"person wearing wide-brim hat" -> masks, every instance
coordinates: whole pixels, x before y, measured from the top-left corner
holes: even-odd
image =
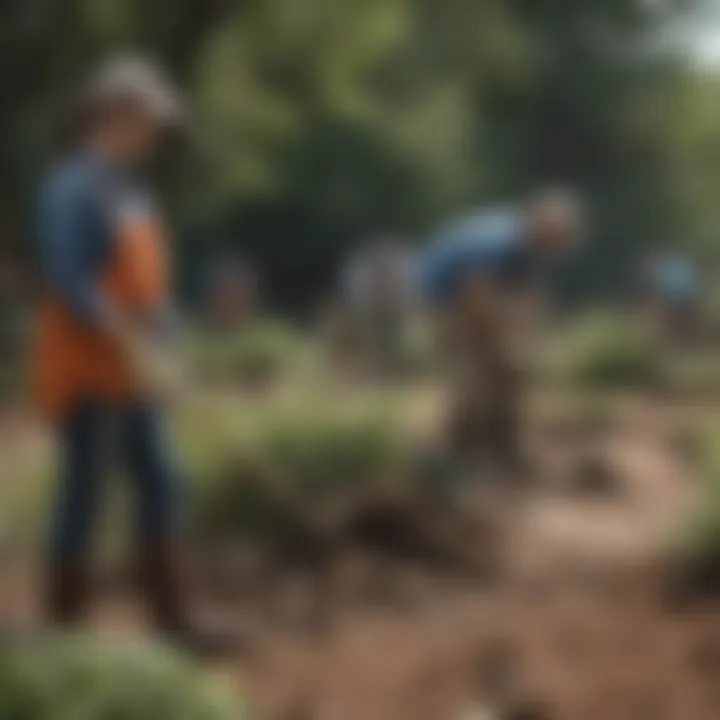
[[[221,638],[198,632],[189,622],[180,566],[179,482],[174,462],[163,439],[163,399],[180,377],[171,363],[157,362],[165,354],[154,351],[172,341],[168,238],[148,188],[140,181],[138,172],[159,147],[167,131],[184,120],[180,95],[158,66],[140,57],[113,59],[98,70],[78,97],[75,138],[66,155],[48,170],[39,195],[38,223],[44,294],[39,312],[34,364],[35,399],[39,410],[55,431],[60,445],[60,475],[48,570],[47,609],[52,621],[65,626],[83,618],[88,597],[90,552],[103,479],[108,463],[108,446],[119,449],[137,500],[137,520],[142,574],[156,625],[169,639],[198,650],[220,649]]]

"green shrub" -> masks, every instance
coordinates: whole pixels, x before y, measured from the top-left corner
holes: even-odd
[[[152,647],[142,644],[100,642],[84,638],[55,637],[0,648],[0,717],[15,720],[239,720],[249,717],[225,690],[203,676],[187,661],[168,649]]]
[[[190,354],[193,366],[202,379],[217,382],[240,382],[261,383],[277,379],[281,374],[294,366],[302,356],[304,348],[298,335],[291,327],[277,321],[265,321],[245,330],[227,334],[218,332],[200,331],[195,334],[190,345]]]
[[[694,352],[692,353],[677,353],[670,355],[666,364],[666,385],[668,389],[678,396],[687,397],[706,397],[717,394],[720,390],[720,360],[716,353]]]
[[[345,402],[342,406],[312,407],[313,398],[307,398],[307,404],[284,408],[261,419],[254,429],[256,450],[261,458],[282,478],[304,496],[322,495],[356,487],[362,483],[379,480],[398,467],[399,454],[398,429],[387,409],[360,402]]]
[[[288,544],[305,532],[305,523],[329,503],[405,480],[409,476],[408,437],[394,399],[380,394],[366,397],[329,396],[319,397],[306,390],[301,394],[276,394],[270,397],[245,399],[210,393],[198,404],[191,403],[176,418],[175,434],[186,484],[188,519],[192,538],[203,547],[218,541],[249,537]],[[8,538],[21,550],[30,549],[43,537],[55,490],[52,456],[45,456],[22,474],[2,496],[8,523]],[[103,558],[123,557],[127,549],[128,509],[122,479],[105,505],[106,515],[99,537]]]
[[[195,528],[201,538],[243,535],[291,535],[300,531],[298,522],[321,503],[402,480],[408,467],[405,436],[399,419],[391,408],[375,399],[334,401],[311,396],[252,409],[252,422],[235,424],[234,439],[219,444],[215,437],[213,456],[195,450],[192,508]],[[194,435],[196,448],[204,444],[201,439],[203,432],[215,433],[206,428],[199,432],[188,427],[186,431]]]
[[[714,286],[707,289],[701,302],[701,316],[703,320],[703,325],[712,337],[717,338],[720,333],[720,295]]]
[[[716,438],[720,429],[716,428],[697,442],[705,449],[700,453],[704,456],[701,460],[699,470],[703,484],[698,504],[684,528],[679,542],[675,543],[674,551],[686,562],[720,574],[720,446]]]
[[[596,388],[621,387],[631,386],[653,388],[662,385],[665,379],[664,354],[645,329],[618,315],[599,313],[581,319],[562,334],[551,349],[549,361],[551,373],[557,378],[574,384]]]
[[[433,329],[426,318],[414,317],[407,323],[403,340],[403,361],[404,369],[411,375],[426,375],[438,369],[438,354]]]

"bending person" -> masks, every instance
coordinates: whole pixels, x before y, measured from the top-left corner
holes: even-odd
[[[464,464],[490,461],[495,465],[516,473],[526,468],[521,445],[522,409],[524,394],[522,341],[542,296],[537,281],[547,258],[566,251],[579,228],[580,214],[577,201],[567,192],[552,190],[536,194],[523,208],[481,211],[453,222],[439,231],[420,260],[420,282],[425,296],[436,316],[439,343],[448,357],[450,411],[447,423],[447,440],[453,452]]]

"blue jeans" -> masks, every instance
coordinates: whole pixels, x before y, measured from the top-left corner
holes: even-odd
[[[88,399],[78,404],[60,429],[61,453],[60,484],[52,536],[53,559],[72,562],[84,559],[89,549],[97,516],[103,479],[116,451],[132,483],[137,502],[138,535],[143,547],[156,546],[173,537],[176,530],[180,482],[163,436],[162,420],[157,409],[147,404],[136,404],[120,407],[112,406]]]

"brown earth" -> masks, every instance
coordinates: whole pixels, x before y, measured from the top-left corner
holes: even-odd
[[[301,569],[269,575],[248,558],[237,569],[241,578],[232,595],[205,600],[205,614],[250,627],[252,641],[242,657],[215,669],[245,688],[262,720],[480,720],[484,718],[568,720],[720,720],[720,600],[700,599],[681,605],[669,602],[665,570],[656,562],[659,550],[686,517],[699,487],[682,439],[706,418],[707,408],[682,407],[651,400],[624,400],[608,418],[589,420],[579,408],[538,412],[530,442],[539,461],[534,485],[521,491],[479,485],[463,497],[463,506],[485,531],[476,548],[485,572],[445,572],[424,562],[396,559],[357,543],[339,551],[320,575]],[[96,626],[103,631],[142,627],[133,606],[115,596],[100,603]],[[4,600],[31,623],[34,611],[26,605],[27,593],[18,582]]]

